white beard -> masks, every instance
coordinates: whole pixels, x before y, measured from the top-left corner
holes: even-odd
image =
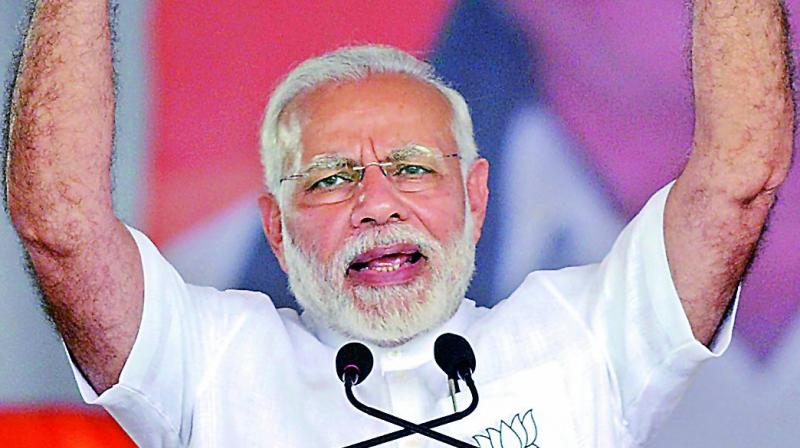
[[[470,213],[465,213],[465,224],[462,232],[444,245],[407,224],[400,223],[371,228],[349,239],[326,266],[300,248],[283,227],[284,253],[290,289],[304,311],[304,317],[317,325],[323,325],[347,336],[386,347],[399,345],[447,321],[459,308],[474,271],[475,245],[472,241],[473,225]],[[427,260],[426,273],[405,284],[379,287],[358,285],[349,289],[346,285],[346,275],[349,264],[356,256],[372,248],[398,243],[415,243]]]

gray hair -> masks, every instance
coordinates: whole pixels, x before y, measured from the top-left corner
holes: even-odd
[[[306,60],[289,73],[273,92],[267,106],[261,130],[261,159],[264,169],[265,183],[269,191],[280,200],[280,180],[288,166],[297,165],[301,156],[300,138],[301,128],[297,117],[280,117],[289,103],[299,95],[329,82],[362,80],[371,74],[395,73],[407,75],[433,86],[443,94],[450,104],[453,113],[451,130],[461,157],[462,173],[466,170],[478,156],[477,146],[474,139],[472,121],[465,99],[436,75],[432,66],[401,50],[384,45],[367,45],[341,48],[318,57]]]

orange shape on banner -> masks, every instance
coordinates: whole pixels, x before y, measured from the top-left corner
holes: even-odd
[[[0,411],[0,447],[37,448],[43,447],[52,448],[127,448],[136,446],[109,415],[103,411],[95,408],[70,407],[52,407],[8,408]]]

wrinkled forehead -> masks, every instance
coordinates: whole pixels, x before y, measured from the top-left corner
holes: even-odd
[[[384,159],[393,152],[412,145],[419,145],[441,153],[452,153],[456,149],[451,127],[453,113],[449,101],[435,86],[406,75],[394,74],[370,75],[362,80],[329,82],[300,95],[290,102],[285,111],[299,129],[301,153],[297,164],[303,165],[322,155],[341,155],[362,162],[366,159]]]

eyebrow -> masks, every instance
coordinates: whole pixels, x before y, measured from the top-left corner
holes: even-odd
[[[389,154],[389,158],[394,160],[401,159],[417,155],[424,154],[434,155],[438,152],[433,149],[423,145],[415,143],[409,143],[393,151]]]
[[[357,166],[361,163],[347,157],[333,154],[321,154],[313,157],[311,160],[301,171],[306,172],[317,169],[329,169],[344,166]],[[386,160],[401,160],[410,157],[422,154],[430,154],[434,155],[438,153],[437,151],[424,145],[416,143],[408,143],[395,150],[391,151]]]
[[[329,169],[337,167],[350,165],[352,166],[357,165],[357,162],[351,159],[341,156],[329,154],[323,154],[313,157],[311,160],[301,171],[305,172],[316,169]]]

